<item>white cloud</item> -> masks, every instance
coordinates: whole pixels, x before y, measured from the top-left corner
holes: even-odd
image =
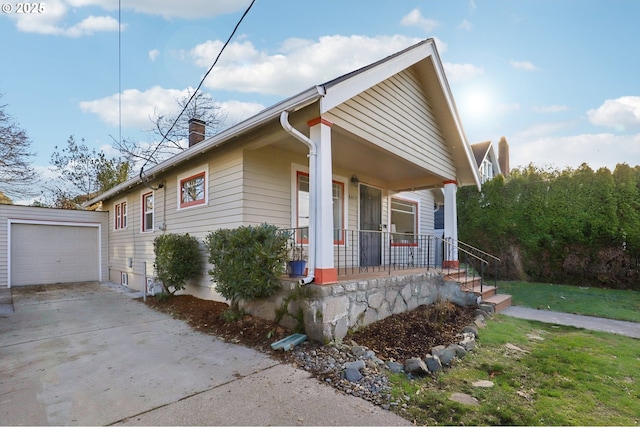
[[[159,55],[160,53],[161,52],[157,49],[153,49],[148,52],[148,55],[151,62],[154,62]]]
[[[632,166],[637,165],[629,159],[640,159],[640,134],[632,135],[617,135],[609,133],[600,134],[585,134],[569,136],[544,136],[533,138],[524,138],[518,137],[508,138],[510,146],[510,163],[512,167],[525,165],[532,163],[538,166],[552,166],[560,168],[570,167],[575,168],[586,162],[593,170],[602,167],[606,167],[613,170],[617,164],[626,162]]]
[[[151,119],[159,114],[177,114],[181,111],[176,100],[184,97],[188,94],[188,90],[165,89],[159,86],[155,86],[145,91],[134,89],[124,90],[122,94],[122,126],[146,130],[152,127]],[[119,121],[118,111],[119,101],[118,93],[98,100],[80,102],[80,107],[82,111],[95,114],[103,121],[110,125],[117,126]]]
[[[226,125],[231,126],[251,117],[266,108],[262,104],[250,102],[244,102],[233,100],[219,103],[221,109],[226,115]]]
[[[514,68],[527,71],[537,71],[538,69],[533,63],[526,61],[520,61],[510,60],[510,65]]]
[[[177,2],[174,0],[130,0],[126,2],[121,2],[121,7],[125,10],[131,10],[138,13],[153,15],[160,15],[167,19],[172,18],[179,18],[196,19],[206,17],[211,17],[234,12],[245,9],[251,0],[189,0],[188,5],[184,2]],[[71,6],[76,7],[96,6],[108,10],[118,10],[118,0],[66,0]]]
[[[181,111],[177,101],[192,93],[193,88],[181,90],[164,88],[156,86],[144,91],[133,89],[123,91],[122,98],[122,114],[123,126],[143,130],[152,129],[152,119],[158,115],[175,115]],[[107,97],[91,101],[80,102],[80,107],[84,112],[95,114],[104,122],[113,126],[117,126],[119,121],[118,106],[118,93]],[[218,103],[227,118],[226,125],[230,126],[254,115],[266,107],[258,103],[231,100]]]
[[[419,42],[421,40],[400,35],[372,37],[360,36],[343,36],[338,35],[321,37],[318,41],[295,39],[285,40],[276,54],[258,50],[250,41],[233,42],[229,45],[205,83],[208,87],[223,90],[286,96],[360,68]],[[221,41],[208,41],[193,48],[188,54],[197,65],[208,69],[223,45]]]
[[[561,132],[566,132],[571,127],[575,125],[575,123],[569,122],[546,122],[534,124],[523,130],[516,133],[515,136],[520,139],[530,139],[538,137],[547,136]]]
[[[532,111],[536,113],[544,114],[547,113],[555,113],[568,111],[571,109],[567,106],[563,105],[551,105],[547,106],[536,106],[532,107]]]
[[[457,26],[458,29],[469,32],[473,30],[473,24],[469,21],[465,19]]]
[[[12,13],[7,15],[16,22],[16,27],[23,32],[74,37],[88,36],[98,32],[113,31],[118,31],[118,20],[111,16],[92,16],[85,17],[74,23],[68,22],[78,16],[83,16],[83,7],[97,7],[110,12],[118,11],[118,0],[49,0],[40,4],[44,6],[44,13]],[[248,5],[250,0],[190,0],[188,6],[183,3],[172,0],[131,0],[120,4],[124,10],[131,10],[138,13],[162,16],[167,19],[174,18],[197,19],[205,17],[211,17],[243,10]],[[71,9],[74,13],[70,14]]]
[[[416,8],[403,17],[400,23],[403,26],[413,26],[418,27],[428,33],[432,32],[436,28],[440,25],[436,20],[425,18],[422,14],[420,10]]]
[[[449,82],[452,83],[468,80],[480,75],[484,74],[484,69],[471,64],[462,64],[444,63],[443,65]]]
[[[606,100],[601,106],[596,109],[592,109],[587,112],[588,119],[593,125],[611,127],[619,131],[632,129],[636,130],[640,130],[640,96],[625,96],[615,99]]]
[[[516,103],[507,104],[503,103],[501,103],[496,106],[498,112],[502,114],[505,114],[520,110],[520,104]]]

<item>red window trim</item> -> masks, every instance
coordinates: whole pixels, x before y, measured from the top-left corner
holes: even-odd
[[[206,173],[207,172],[203,171],[183,179],[179,180],[179,202],[180,208],[185,208],[205,204],[207,198],[206,196],[207,186]],[[183,202],[183,195],[182,191],[183,183],[184,183],[203,176],[204,182],[204,187],[203,198],[188,202]]]
[[[299,191],[299,179],[300,175],[309,177],[309,173],[297,170],[296,173],[296,228],[300,228],[298,221],[299,219],[299,201],[298,197]],[[344,227],[345,203],[345,186],[343,182],[335,180],[332,180],[332,184],[334,183],[340,185],[342,188],[342,223]],[[339,233],[342,235],[342,239],[338,239],[333,241],[334,245],[345,245],[344,235],[346,234],[342,228]],[[296,242],[302,244],[309,244],[308,239],[302,238],[296,236]]]

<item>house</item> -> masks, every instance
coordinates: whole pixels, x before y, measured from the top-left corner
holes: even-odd
[[[189,233],[201,239],[214,229],[266,223],[295,231],[295,241],[308,251],[307,276],[301,280],[319,285],[335,284],[345,274],[357,267],[360,272],[389,264],[411,266],[439,263],[427,247],[418,242],[420,237],[433,234],[434,200],[431,189],[443,189],[445,205],[444,238],[457,241],[456,190],[458,186],[480,185],[474,156],[465,136],[434,40],[427,39],[389,57],[325,83],[313,86],[208,139],[202,139],[204,122],[193,121],[189,148],[91,200],[88,204],[102,203],[103,210],[108,212],[108,258],[109,280],[142,290],[153,275],[153,239],[161,233]],[[188,286],[188,292],[207,298],[218,298],[205,271],[203,275]],[[445,254],[444,266],[457,266],[457,248],[452,246]]]
[[[504,135],[499,142],[498,154],[494,148],[493,143],[489,141],[473,144],[471,146],[479,173],[482,184],[501,174],[505,176],[509,176],[509,146]]]

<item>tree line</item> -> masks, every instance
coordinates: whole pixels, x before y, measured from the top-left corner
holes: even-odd
[[[618,164],[612,172],[606,167],[595,171],[584,163],[577,169],[545,169],[531,165],[513,170],[508,178],[499,176],[484,184],[480,193],[475,187],[461,188],[458,194],[458,223],[460,240],[499,256],[498,275],[500,279],[537,281],[640,290],[640,166],[632,167],[626,164]]]

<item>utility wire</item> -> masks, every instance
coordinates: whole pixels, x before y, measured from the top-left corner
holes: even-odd
[[[173,129],[182,115],[184,113],[188,106],[194,98],[208,76],[217,63],[222,54],[230,42],[242,22],[254,4],[256,0],[252,0],[247,8],[235,26],[232,32],[221,49],[211,66],[205,74],[187,102],[184,106],[182,110],[176,118],[167,132],[163,136],[162,140],[158,143],[156,147],[147,158],[140,171],[140,179],[144,181],[144,168],[148,163],[150,158],[152,158],[164,141],[168,139],[167,136]]]

